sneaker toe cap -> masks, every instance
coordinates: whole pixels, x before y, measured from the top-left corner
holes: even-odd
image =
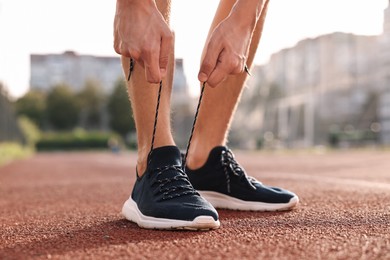
[[[274,196],[282,200],[284,201],[282,202],[288,202],[293,198],[298,196],[294,193],[288,190],[277,187],[267,187],[270,189],[273,191],[274,191]]]
[[[298,196],[292,192],[288,190],[277,187],[262,185],[264,184],[258,185],[260,184],[256,185],[256,189],[251,196],[256,197],[258,202],[259,201],[269,203],[288,203],[293,198]]]

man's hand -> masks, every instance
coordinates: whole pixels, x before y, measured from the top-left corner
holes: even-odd
[[[249,49],[253,31],[259,17],[264,1],[260,0],[242,0],[237,1],[230,14],[223,20],[219,23],[211,34],[207,43],[198,76],[199,81],[205,82],[212,87],[216,86],[226,79],[230,75],[242,73],[245,71],[246,61]]]
[[[158,83],[166,75],[169,57],[173,50],[173,34],[160,12],[158,10],[153,0],[144,0],[140,1],[128,0],[117,0],[116,12],[114,22],[114,48],[117,53],[134,59],[144,67],[147,81],[151,83]]]
[[[251,35],[252,31],[244,30],[233,25],[229,19],[226,19],[217,26],[213,32],[207,44],[204,58],[202,62],[198,78],[201,82],[205,82],[212,87],[216,86],[227,78],[227,75],[243,73],[249,48]]]

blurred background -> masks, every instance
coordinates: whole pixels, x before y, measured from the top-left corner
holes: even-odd
[[[297,149],[319,147],[341,148],[370,147],[387,147],[390,142],[390,0],[345,0],[341,1],[301,0],[293,1],[271,0],[263,35],[253,67],[234,120],[229,138],[229,146],[242,149]],[[59,150],[110,149],[114,152],[136,148],[136,137],[119,56],[113,50],[112,24],[115,11],[115,1],[38,0],[34,1],[16,0],[0,0],[0,164],[12,159],[22,157],[38,151]],[[214,13],[218,4],[218,0],[172,0],[171,25],[176,34],[176,67],[174,81],[172,111],[174,136],[180,148],[185,148],[192,122],[199,92],[197,77],[201,52]]]

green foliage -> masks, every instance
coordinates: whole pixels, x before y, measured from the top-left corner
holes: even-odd
[[[111,129],[124,136],[130,132],[135,130],[135,125],[132,117],[131,116],[132,112],[130,103],[128,97],[126,83],[122,80],[118,80],[108,101],[108,111],[110,118],[110,125]]]
[[[57,85],[50,91],[47,97],[47,114],[49,122],[55,129],[60,130],[64,130],[71,129],[77,125],[79,117],[80,108],[75,95],[67,85]]]
[[[11,103],[10,98],[4,86],[0,83],[0,142],[5,141],[10,142],[10,141],[22,143],[24,140],[16,119],[13,103]]]
[[[76,129],[75,131],[69,132],[58,132],[44,133],[41,138],[36,144],[36,148],[38,151],[49,150],[85,150],[108,149],[109,141],[113,139],[120,140],[117,142],[122,143],[122,139],[116,135],[112,133],[98,132],[87,132],[81,129]]]
[[[36,90],[31,90],[22,97],[17,100],[15,104],[16,110],[17,115],[23,115],[31,119],[38,126],[42,127],[44,120],[46,108],[46,96],[43,92]]]
[[[39,129],[35,123],[32,120],[25,116],[22,116],[18,117],[18,124],[21,130],[28,147],[34,148],[36,143],[39,139],[41,135],[41,133]]]
[[[106,97],[99,82],[88,80],[80,92],[74,93],[70,87],[64,84],[57,85],[51,88],[47,94],[36,90],[31,91],[17,101],[15,105],[19,116],[24,116],[28,118],[42,130],[69,131],[76,127],[81,127],[85,129],[102,129],[107,127],[105,118],[109,118],[108,127],[112,130],[124,137],[128,134],[135,131],[135,127],[134,122],[131,116],[132,112],[127,93],[126,84],[123,80],[118,80],[115,85],[109,97]],[[31,124],[25,123],[26,119],[22,119],[22,124],[32,131]],[[36,141],[28,141],[30,145]],[[29,138],[32,137],[28,134],[24,134]]]
[[[378,134],[369,130],[355,130],[351,131],[333,131],[328,134],[328,140],[329,144],[333,147],[337,147],[340,143],[341,142],[346,142],[352,144],[359,144],[365,141],[377,141],[379,137],[378,138]]]
[[[12,142],[2,142],[4,143],[0,143],[0,166],[10,162],[14,160],[21,159],[23,159],[31,155],[34,152],[30,149],[22,146],[21,144]]]
[[[91,80],[87,80],[84,87],[78,95],[79,103],[81,110],[83,125],[88,128],[99,128],[102,120],[102,110],[103,104],[105,97],[99,82]]]

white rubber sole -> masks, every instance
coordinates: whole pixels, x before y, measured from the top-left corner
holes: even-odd
[[[290,199],[289,203],[280,203],[276,204],[259,202],[247,201],[241,200],[221,193],[210,191],[197,191],[216,208],[225,209],[237,210],[248,211],[284,211],[289,210],[296,206],[299,202],[299,198],[296,196]]]
[[[209,216],[200,216],[196,217],[193,221],[187,221],[171,219],[159,218],[152,217],[143,215],[141,211],[138,208],[137,204],[130,197],[124,204],[122,208],[122,213],[127,220],[134,222],[140,227],[148,229],[154,229],[177,230],[207,230],[219,228],[220,224],[219,220],[215,221],[213,217]]]

